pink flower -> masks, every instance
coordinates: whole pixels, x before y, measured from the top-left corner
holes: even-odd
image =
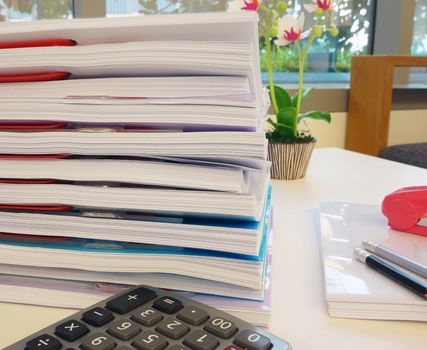
[[[314,12],[317,10],[321,10],[325,12],[330,10],[331,6],[332,6],[333,2],[332,0],[313,0],[313,4],[304,4],[305,9],[309,12]],[[335,2],[338,4],[341,0],[336,0]]]
[[[302,13],[298,19],[297,19],[291,15],[286,15],[282,17],[279,21],[278,26],[278,39],[274,41],[277,46],[283,46],[288,45],[300,39],[307,37],[310,31],[302,32],[304,23],[304,14]]]
[[[255,11],[258,9],[259,4],[258,0],[244,0],[245,7],[242,7],[242,10],[246,10]]]
[[[321,10],[325,11],[329,10],[331,4],[331,0],[317,0],[317,4],[318,8],[323,9]]]
[[[231,1],[227,10],[228,11],[238,11],[242,10],[253,11],[257,11],[258,8],[261,1],[259,0],[234,0],[232,1]]]

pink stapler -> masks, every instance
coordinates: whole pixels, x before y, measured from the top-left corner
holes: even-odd
[[[414,186],[412,187],[405,187],[393,192],[385,197],[382,203],[382,213],[388,218],[388,222],[391,228],[397,230],[420,235],[427,236],[427,226],[417,225],[420,219],[427,217],[427,186]]]

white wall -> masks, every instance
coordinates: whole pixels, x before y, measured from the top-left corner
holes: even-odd
[[[408,110],[404,111],[391,111],[388,145],[392,145],[406,143],[427,142],[427,110]],[[317,142],[316,147],[335,147],[344,148],[345,142],[345,136],[347,113],[341,112],[332,114],[332,122],[329,124],[319,121],[310,120],[307,122],[312,133],[316,138]]]

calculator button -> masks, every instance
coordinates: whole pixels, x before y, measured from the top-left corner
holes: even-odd
[[[219,343],[216,338],[212,335],[202,330],[195,330],[186,337],[184,341],[184,344],[194,350],[211,350],[216,348]]]
[[[133,313],[131,315],[131,319],[145,326],[149,327],[161,321],[163,318],[162,314],[158,311],[154,309],[144,307],[137,310]]]
[[[90,310],[82,314],[82,320],[94,326],[99,327],[105,324],[113,319],[114,317],[111,311],[108,310],[100,307],[96,307],[96,308]]]
[[[157,309],[166,313],[171,314],[176,312],[183,308],[183,306],[182,302],[175,298],[167,296],[166,296],[156,300],[153,305],[153,307]]]
[[[61,324],[55,328],[55,334],[59,336],[61,338],[70,342],[75,340],[81,337],[86,334],[89,330],[87,326],[84,324],[78,321],[74,320],[70,320]]]
[[[235,338],[235,343],[240,346],[246,349],[251,350],[267,350],[271,349],[272,345],[270,339],[256,332],[250,330],[246,330],[239,333]]]
[[[43,334],[34,339],[30,341],[26,344],[26,350],[57,350],[61,348],[62,344],[55,338],[47,334]]]
[[[143,287],[139,287],[117,297],[107,302],[107,308],[115,312],[120,314],[124,314],[132,310],[153,299],[157,296],[155,292],[149,289]]]
[[[135,347],[140,350],[162,350],[166,348],[168,344],[167,339],[153,331],[144,331],[133,341],[132,345]]]
[[[121,340],[126,341],[134,337],[141,331],[140,327],[137,326],[137,324],[129,320],[125,319],[120,319],[122,320],[118,320],[111,324],[107,331],[108,333]]]
[[[244,349],[236,345],[230,345],[226,347],[222,350],[244,350]]]
[[[173,345],[169,347],[165,350],[190,350],[189,348],[183,345]]]
[[[110,350],[115,348],[116,347],[116,343],[113,338],[105,334],[101,333],[97,333],[91,334],[84,338],[82,342],[81,347],[83,350]]]
[[[211,333],[224,339],[228,339],[231,337],[237,332],[237,328],[234,323],[225,319],[219,317],[215,317],[209,321],[204,328],[206,330]]]
[[[177,315],[178,318],[193,325],[198,326],[205,322],[209,317],[207,313],[199,308],[195,307],[187,306],[189,307],[184,307]]]
[[[173,339],[179,339],[190,331],[190,328],[183,322],[173,318],[167,318],[157,325],[156,330],[160,333],[169,337]]]
[[[119,346],[121,347],[114,349],[117,350],[133,350],[131,348],[124,346]]]

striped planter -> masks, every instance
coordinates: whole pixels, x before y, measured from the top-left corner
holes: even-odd
[[[268,159],[272,162],[271,171],[271,177],[274,179],[283,179],[290,180],[302,178],[305,176],[310,158],[315,145],[315,141],[311,142],[305,143],[268,143]]]

